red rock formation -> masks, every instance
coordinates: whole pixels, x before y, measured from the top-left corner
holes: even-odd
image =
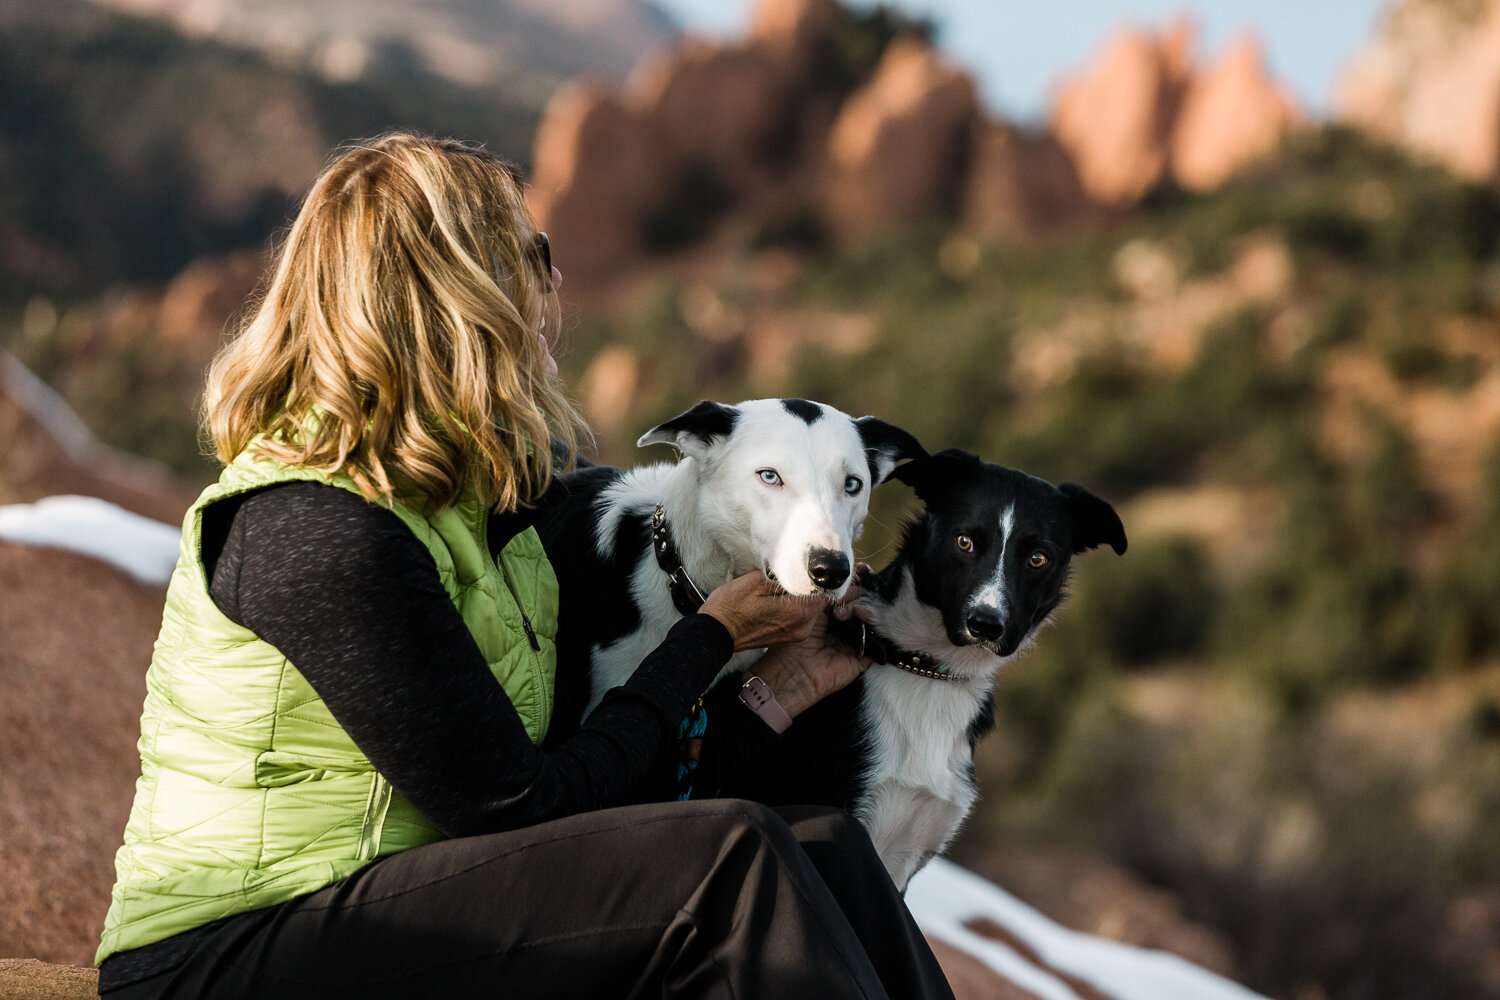
[[[963,219],[965,226],[981,235],[1025,239],[1050,236],[1070,228],[1098,214],[1082,185],[1072,160],[1056,138],[1049,133],[1029,134],[1005,123],[985,122],[976,131],[963,201]]]
[[[651,248],[653,223],[678,211],[702,212],[760,198],[775,190],[804,131],[804,107],[815,59],[834,15],[834,0],[766,0],[758,10],[754,32],[746,43],[725,45],[694,39],[649,57],[637,68],[621,98],[581,84],[566,87],[550,101],[537,131],[531,199],[533,209],[558,246],[558,263],[578,290],[586,292]]]
[[[1171,138],[1171,171],[1178,183],[1192,190],[1206,190],[1218,185],[1243,166],[1275,151],[1285,133],[1302,118],[1293,98],[1270,79],[1265,69],[1262,47],[1255,37],[1243,34],[1216,65],[1194,75],[1184,96]]]
[[[770,185],[793,137],[788,134],[796,119],[796,97],[803,88],[802,69],[792,60],[790,52],[771,43],[741,46],[725,46],[692,40],[677,49],[648,61],[632,77],[626,100],[662,144],[663,162],[677,167],[708,171],[727,197],[738,199],[755,194]]]
[[[651,135],[646,124],[614,97],[588,84],[571,84],[560,90],[548,105],[537,131],[530,201],[540,225],[548,231],[554,248],[554,260],[574,289],[590,287],[605,276],[627,265],[642,249],[642,221],[648,212],[665,200],[670,191],[670,177],[661,157],[662,142]]]
[[[98,996],[97,986],[98,974],[94,968],[46,964],[33,959],[0,959],[0,995],[9,1000],[91,1000]]]
[[[950,945],[940,939],[928,937],[928,942],[939,962],[957,1000],[1036,1000],[1035,995],[998,975],[993,969],[964,951]]]
[[[1062,85],[1051,112],[1051,129],[1076,162],[1082,184],[1091,197],[1105,205],[1128,207],[1160,181],[1167,167],[1167,147],[1173,122],[1188,79],[1188,61],[1194,32],[1190,25],[1181,22],[1163,39],[1133,29],[1118,34],[1095,63]]]
[[[113,859],[129,809],[139,765],[135,748],[145,691],[144,676],[160,621],[164,590],[137,582],[123,572],[91,558],[57,550],[0,542],[0,680],[7,692],[0,705],[0,830],[4,831],[0,862],[0,939],[7,954],[82,965],[91,963],[113,882]]]
[[[755,11],[751,37],[754,42],[767,42],[794,51],[799,58],[810,58],[823,40],[827,38],[832,28],[837,9],[836,0],[761,0]]]
[[[244,251],[219,258],[197,258],[167,284],[155,317],[156,328],[164,340],[183,345],[206,357],[211,357],[223,339],[228,321],[245,306],[256,286],[265,263],[263,255],[254,251]]]
[[[1377,39],[1354,59],[1338,81],[1334,116],[1376,136],[1433,159],[1476,183],[1500,183],[1500,0],[1463,5],[1422,0],[1406,0],[1394,8]]]
[[[939,214],[958,193],[971,132],[977,120],[977,98],[972,78],[944,62],[928,45],[914,39],[899,39],[891,44],[869,83],[847,99],[829,137],[829,163],[824,200],[830,223],[839,234],[850,234]]]

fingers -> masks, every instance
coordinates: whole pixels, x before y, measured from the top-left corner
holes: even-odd
[[[789,596],[757,570],[723,584],[711,592],[701,611],[718,618],[733,635],[736,649],[740,650],[805,640],[811,635],[826,606],[820,598]]]

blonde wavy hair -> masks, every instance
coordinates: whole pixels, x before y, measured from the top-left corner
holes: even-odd
[[[585,427],[548,368],[538,330],[557,331],[561,315],[550,273],[545,272],[517,169],[480,148],[446,139],[390,134],[340,150],[312,187],[281,247],[262,298],[235,339],[220,352],[209,369],[202,422],[218,458],[226,464],[245,451],[351,479],[371,501],[413,494],[441,510],[471,489],[490,506],[505,509],[528,505],[547,487],[554,470],[553,433],[570,459]]]

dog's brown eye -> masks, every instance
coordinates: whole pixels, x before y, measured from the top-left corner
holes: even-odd
[[[1034,569],[1038,569],[1042,568],[1048,564],[1049,560],[1046,554],[1039,550],[1031,553],[1028,560],[1029,566]]]
[[[957,547],[962,551],[967,552],[972,552],[974,548],[973,540],[966,534],[959,534],[956,540]]]

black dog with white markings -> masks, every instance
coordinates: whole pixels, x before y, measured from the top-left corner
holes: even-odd
[[[1075,484],[1055,485],[952,449],[899,467],[892,477],[911,484],[926,509],[908,528],[895,559],[864,582],[870,625],[850,622],[840,637],[878,661],[861,678],[804,713],[780,740],[772,759],[760,761],[750,772],[727,777],[720,792],[778,804],[820,802],[848,808],[866,827],[897,886],[904,889],[913,874],[952,839],[974,804],[973,749],[978,739],[993,727],[993,690],[997,672],[1027,648],[1062,600],[1071,556],[1104,544],[1123,554],[1128,540],[1112,506]]]

